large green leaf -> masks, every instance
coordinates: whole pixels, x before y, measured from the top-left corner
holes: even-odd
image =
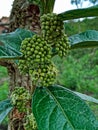
[[[88,30],[82,33],[73,35],[69,37],[69,40],[71,45],[71,49],[82,48],[97,47],[98,47],[98,31],[92,30]]]
[[[38,127],[39,130],[98,130],[98,122],[92,112],[83,100],[71,91],[67,89],[57,85],[53,86],[51,86],[47,88],[36,88],[35,92],[32,99],[32,110],[36,119]]]
[[[6,99],[6,100],[0,102],[0,125],[1,123],[8,114],[12,109],[13,108],[11,103],[10,99]]]
[[[25,38],[31,37],[35,34],[33,32],[23,29],[18,29],[15,31],[10,33],[2,34],[0,36],[0,59],[14,59],[15,58],[16,59],[20,57],[21,55],[20,50],[19,52],[20,48],[20,47],[22,40],[26,39]]]
[[[67,20],[74,19],[86,17],[91,17],[98,16],[98,5],[94,6],[88,8],[76,9],[67,11],[60,14],[57,15],[64,21],[65,20]]]

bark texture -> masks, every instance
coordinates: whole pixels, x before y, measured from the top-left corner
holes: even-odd
[[[31,4],[29,5],[27,1],[28,0],[14,0],[12,7],[11,13],[10,15],[10,19],[9,32],[15,31],[15,29],[19,28],[23,28],[28,29],[34,31],[32,32],[40,33],[40,12],[38,6]],[[20,73],[16,64],[12,61],[0,61],[0,65],[7,67],[8,72],[10,79],[9,87],[10,89],[10,95],[16,86],[22,87],[20,86],[22,86],[29,90],[29,91],[33,93],[35,86],[32,85],[32,82],[31,83],[30,76],[28,75],[24,75],[20,74]],[[23,126],[24,118],[25,115],[26,117],[26,113],[19,113],[17,109],[13,109],[9,116],[9,121],[8,130],[25,130]],[[32,86],[33,86],[33,90],[32,87]]]
[[[33,31],[34,32],[39,33],[40,31],[40,19],[39,15],[40,15],[39,7],[35,5],[31,4],[28,3],[27,0],[14,0],[12,9],[10,17],[10,31],[13,31],[18,28],[25,28]]]

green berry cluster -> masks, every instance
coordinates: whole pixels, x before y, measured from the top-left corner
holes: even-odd
[[[20,72],[31,74],[29,75],[34,78],[31,79],[36,82],[37,85],[42,86],[48,86],[53,84],[55,80],[56,76],[56,69],[53,69],[56,67],[52,64],[51,60],[52,56],[51,47],[47,42],[48,41],[46,41],[38,35],[35,35],[31,38],[26,38],[26,39],[22,41],[21,47],[21,51],[23,55],[23,59],[25,60],[20,60],[19,63],[19,69],[22,71]]]
[[[50,62],[51,56],[51,48],[47,43],[47,42],[43,40],[44,39],[39,36],[40,35],[35,35],[31,38],[30,39],[26,39],[22,42],[21,51],[23,54],[25,59],[26,57],[27,62],[28,62],[32,65],[39,64],[41,63],[42,64],[46,62],[46,63],[49,62]]]
[[[22,41],[21,47],[21,51],[23,55],[22,60],[19,61],[19,67],[22,73],[29,74],[31,77],[34,82],[35,80],[35,84],[41,86],[49,86],[53,84],[54,84],[56,78],[57,72],[55,67],[51,60],[52,59],[53,49],[55,52],[55,54],[57,54],[61,57],[62,57],[66,56],[70,47],[69,44],[67,36],[64,34],[63,27],[63,22],[56,14],[52,13],[47,13],[49,14],[45,14],[40,18],[41,24],[41,35],[39,35],[35,34],[32,38],[27,38]]]
[[[58,39],[59,40],[53,43],[55,43],[54,46],[57,54],[61,57],[65,57],[67,54],[70,48],[69,42],[67,37],[66,34],[64,34]]]
[[[26,74],[30,73],[29,72],[29,65],[28,65],[26,60],[22,59],[20,60],[19,61],[18,66],[21,71],[21,73]]]
[[[31,114],[26,116],[25,119],[25,121],[24,126],[25,130],[37,130],[37,126],[34,115],[33,114],[32,112]]]
[[[40,86],[46,86],[47,87],[53,84],[54,83],[56,78],[57,72],[56,68],[53,63],[49,62],[51,63],[41,65],[35,68],[37,69],[33,70],[28,71],[30,72],[30,75],[32,75],[32,80],[37,82],[37,85]]]
[[[61,57],[62,57],[66,56],[68,52],[70,47],[69,44],[67,36],[64,34],[63,23],[63,21],[58,17],[59,16],[53,13],[49,13],[51,14],[45,14],[42,16],[41,17],[41,23],[42,35],[45,40],[49,43],[51,43],[52,48],[55,48],[56,52],[56,54],[57,54]]]
[[[48,43],[52,43],[53,41],[53,40],[62,35],[63,31],[63,21],[58,17],[59,16],[54,13],[47,13],[49,14],[44,14],[43,17],[42,15],[40,19],[41,23],[41,28],[43,37],[47,40],[48,40]]]
[[[27,90],[23,87],[16,87],[14,91],[12,92],[11,96],[12,104],[17,108],[19,112],[26,112],[27,110],[26,105],[27,107],[27,105],[31,99],[31,97],[29,91]]]
[[[51,60],[51,48],[47,43],[47,42],[43,40],[40,36],[36,35],[35,35],[31,38],[26,38],[26,39],[22,41],[21,47],[21,51],[23,55],[23,59],[26,59],[24,60],[20,60],[19,63],[19,67],[21,71],[21,72],[25,72],[27,73],[29,69],[36,69],[36,67],[42,65],[40,64],[45,64],[50,62]]]

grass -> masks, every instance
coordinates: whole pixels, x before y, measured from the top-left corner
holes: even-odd
[[[6,99],[8,95],[8,90],[9,92],[8,87],[8,82],[4,82],[1,86],[0,84],[0,101],[3,100],[5,100]]]
[[[3,77],[4,78],[8,76],[7,71],[8,70],[4,67],[0,66],[0,81]]]
[[[8,79],[7,81],[8,77],[7,70],[5,67],[0,66],[0,101],[7,99],[9,90],[8,87]],[[2,123],[3,126],[6,126],[8,122],[8,117],[6,117]]]
[[[92,103],[89,102],[89,105],[91,109],[94,113],[98,121],[98,104]]]
[[[3,100],[5,100],[7,98],[8,94],[8,84],[7,77],[8,79],[7,69],[4,67],[0,66],[0,101]]]

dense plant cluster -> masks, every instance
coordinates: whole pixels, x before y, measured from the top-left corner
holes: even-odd
[[[11,97],[12,104],[16,107],[14,108],[17,108],[19,112],[27,112],[27,107],[26,107],[30,100],[31,100],[31,96],[28,90],[27,90],[23,87],[15,87],[15,90],[12,92]]]
[[[47,41],[51,44],[53,44],[54,39],[55,40],[57,40],[58,37],[62,36],[63,30],[63,21],[60,19],[59,19],[58,15],[57,15],[53,13],[49,13],[47,14],[43,14],[45,15],[41,16],[40,21],[41,19],[41,28],[43,37],[47,40],[49,40]]]
[[[37,126],[33,113],[30,114],[25,117],[25,121],[24,126],[25,130],[37,130]]]
[[[26,60],[20,60],[19,63],[19,67],[21,70],[21,72],[29,73],[31,76],[34,82],[35,80],[39,86],[47,86],[51,85],[54,81],[56,76],[56,71],[55,67],[51,61],[52,54],[51,53],[51,46],[48,45],[46,40],[45,42],[40,36],[36,35],[35,35],[31,38],[26,39],[22,42],[21,51],[23,54],[23,58]]]
[[[64,32],[63,21],[58,17],[59,16],[53,13],[49,14],[49,13],[47,14],[43,14],[45,15],[41,16],[41,25],[42,35],[44,38],[44,39],[48,41],[48,44],[51,44],[52,47],[55,48],[56,53],[61,57],[66,56],[66,54],[67,54],[70,47],[69,44],[68,39],[65,33]]]
[[[42,16],[41,17],[41,35],[39,35],[35,34],[32,38],[27,38],[24,40],[23,41],[21,45],[21,51],[23,55],[23,59],[19,61],[19,67],[22,73],[26,73],[30,74],[33,80],[37,85],[42,86],[47,86],[51,85],[55,83],[56,75],[57,75],[57,71],[53,63],[52,64],[53,50],[55,50],[55,53],[59,55],[61,57],[66,56],[67,53],[70,47],[69,44],[67,37],[64,33],[63,30],[63,23],[56,14],[50,13],[52,14],[46,14]]]
[[[37,126],[34,115],[33,114],[31,111],[30,103],[31,99],[31,95],[29,91],[23,87],[15,87],[15,88],[10,97],[11,97],[11,99],[12,103],[17,110],[21,113],[25,113],[27,115],[24,116],[23,123],[24,121],[23,125],[24,129],[27,130],[37,130]]]

